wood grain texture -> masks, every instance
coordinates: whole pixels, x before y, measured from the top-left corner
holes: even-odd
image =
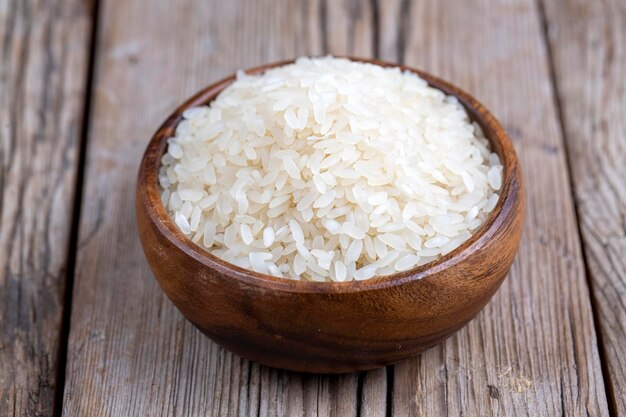
[[[580,223],[595,305],[608,376],[609,392],[616,416],[626,416],[626,104],[626,3],[619,1],[588,2],[578,0],[545,2],[547,26],[555,73],[555,85],[562,110],[564,129]]]
[[[158,415],[242,415],[400,416],[583,415],[606,416],[606,403],[567,175],[537,8],[530,0],[455,2],[325,0],[200,2],[185,0],[173,8],[169,2],[103,0],[96,73],[94,120],[90,128],[87,172],[74,298],[64,416]],[[472,92],[505,122],[519,149],[528,185],[528,225],[519,258],[505,284],[485,311],[462,332],[448,342],[416,359],[380,371],[331,377],[277,371],[244,361],[212,344],[189,325],[162,294],[148,271],[136,235],[133,212],[133,181],[143,148],[161,120],[187,95],[237,68],[326,51],[367,57],[376,54],[434,72]],[[351,15],[356,3],[361,9],[360,19]]]
[[[552,416],[607,415],[607,407],[592,315],[567,171],[566,158],[551,86],[548,56],[542,33],[540,10],[532,0],[458,2],[454,1],[413,2],[409,5],[410,21],[404,40],[406,64],[424,68],[460,85],[488,106],[506,127],[516,144],[526,183],[527,197],[527,220],[520,252],[509,277],[487,307],[476,320],[442,346],[430,350],[417,359],[395,366],[392,409],[395,416],[487,416]]]
[[[74,203],[74,195],[88,64],[88,49],[91,30],[90,2],[74,0],[60,1],[0,0],[0,416],[36,416],[52,414],[57,372],[65,282]]]
[[[320,54],[330,46],[324,22],[327,14],[347,13],[346,8],[336,11],[325,1],[256,1],[202,2],[187,0],[173,8],[170,2],[105,0],[101,4],[94,89],[93,118],[89,131],[85,186],[81,218],[65,391],[64,416],[114,416],[121,415],[180,416],[208,415],[217,416],[282,416],[287,415],[348,417],[357,415],[359,379],[357,374],[330,377],[292,373],[267,368],[245,361],[218,347],[191,326],[165,297],[150,272],[140,247],[134,217],[134,181],[143,150],[160,122],[185,98],[198,89],[240,68],[306,54]],[[366,55],[370,52],[355,50],[355,55]]]

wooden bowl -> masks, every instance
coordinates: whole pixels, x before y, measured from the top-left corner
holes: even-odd
[[[481,228],[464,244],[447,255],[426,265],[404,272],[369,280],[340,283],[305,282],[282,279],[246,270],[215,257],[183,235],[167,214],[161,202],[158,175],[160,160],[166,149],[166,140],[171,137],[186,108],[206,104],[236,78],[231,76],[204,89],[187,101],[170,116],[151,139],[140,166],[136,194],[136,211],[139,233],[146,257],[162,289],[188,319],[214,341],[241,356],[271,366],[299,371],[337,373],[375,368],[413,356],[443,341],[471,320],[484,306],[497,290],[511,266],[520,241],[524,214],[524,193],[520,169],[512,143],[499,123],[479,102],[463,91],[426,73],[405,67],[400,67],[418,74],[431,85],[458,98],[473,119],[479,123],[503,163],[503,183],[498,204]],[[261,66],[246,72],[257,73],[292,62],[288,61]],[[384,62],[354,59],[384,66],[396,66]]]

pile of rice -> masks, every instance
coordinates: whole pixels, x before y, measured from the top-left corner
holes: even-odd
[[[254,76],[238,72],[237,79],[209,105],[186,110],[162,160],[159,180],[162,187],[162,201],[174,221],[184,234],[216,256],[247,269],[284,278],[320,281],[340,281],[362,280],[406,270],[432,261],[454,250],[471,236],[497,204],[503,167],[477,124],[471,122],[463,106],[454,98],[432,87],[413,73],[331,57],[298,59],[295,63]]]

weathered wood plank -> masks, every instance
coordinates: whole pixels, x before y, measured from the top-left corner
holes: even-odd
[[[52,415],[57,373],[65,282],[74,203],[74,197],[85,94],[91,30],[91,2],[73,0],[0,0],[0,416]]]
[[[93,110],[94,117],[89,128],[83,215],[81,219],[68,357],[67,380],[64,416],[150,415],[277,416],[287,415],[348,417],[357,415],[359,382],[357,374],[331,377],[299,374],[270,369],[243,360],[219,348],[194,329],[163,295],[147,267],[136,235],[134,215],[134,179],[142,152],[150,136],[165,116],[184,98],[201,87],[240,68],[305,54],[320,54],[331,49],[338,53],[371,54],[371,39],[341,34],[335,26],[330,36],[330,19],[344,22],[348,27],[362,28],[370,17],[368,2],[302,2],[188,1],[174,9],[169,2],[105,0],[101,3]],[[361,17],[350,14],[357,5],[361,10]]]
[[[601,335],[601,341],[607,368],[609,389],[616,415],[626,416],[626,137],[626,79],[623,74],[626,67],[626,4],[622,1],[588,2],[577,0],[546,2],[545,7],[547,27],[556,77],[555,83],[562,111],[565,135],[582,234]]]
[[[485,1],[470,5],[448,2],[434,2],[338,0],[231,2],[186,2],[176,9],[163,2],[105,0],[99,41],[94,119],[90,129],[86,183],[81,226],[64,415],[336,415],[385,415],[390,408],[394,415],[554,415],[603,414],[606,405],[571,200],[567,190],[567,176],[547,68],[547,61],[536,8],[530,0],[492,6]],[[509,279],[485,312],[459,335],[420,358],[379,371],[335,377],[296,374],[261,367],[238,358],[212,344],[191,327],[162,295],[144,262],[134,228],[133,178],[146,140],[169,110],[189,93],[237,68],[304,54],[332,53],[371,56],[377,51],[386,59],[399,60],[436,72],[466,88],[485,101],[506,124],[518,144],[529,187],[528,227],[520,256]]]
[[[427,352],[419,358],[396,365],[392,408],[395,416],[457,416],[466,415],[549,416],[608,415],[588,291],[582,259],[562,139],[552,93],[548,58],[542,32],[539,9],[533,0],[471,2],[442,1],[434,2],[410,2],[410,24],[404,32],[406,48],[404,56],[407,64],[425,68],[467,89],[488,106],[503,123],[516,143],[527,186],[527,220],[520,252],[509,276],[496,296],[476,320],[444,344]]]

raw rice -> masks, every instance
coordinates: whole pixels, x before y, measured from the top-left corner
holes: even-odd
[[[426,264],[454,250],[472,235],[498,203],[498,191],[502,185],[502,165],[478,126],[455,98],[433,88],[413,73],[331,57],[298,59],[296,63],[266,71],[263,75],[252,76],[239,71],[236,80],[207,106],[186,109],[163,157],[159,177],[164,205],[178,228],[194,242],[226,261],[258,272],[291,279],[345,282],[387,275]]]

